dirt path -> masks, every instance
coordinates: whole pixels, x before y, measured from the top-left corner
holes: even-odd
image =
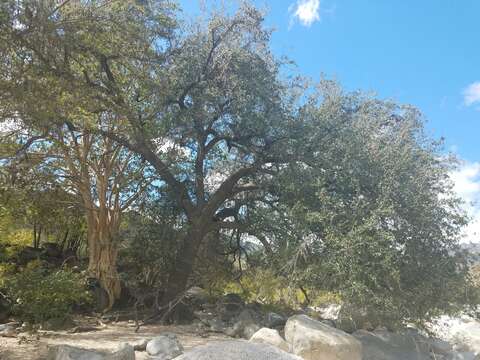
[[[72,334],[65,331],[50,331],[40,332],[39,336],[22,333],[15,338],[6,338],[0,337],[0,360],[41,360],[46,358],[47,350],[47,346],[51,345],[66,344],[86,348],[107,351],[115,351],[121,343],[130,343],[147,338],[151,338],[166,331],[175,333],[186,350],[198,345],[206,344],[208,341],[230,339],[224,335],[213,333],[199,333],[194,326],[166,326],[152,325],[141,327],[139,332],[135,333],[133,324],[125,322],[118,322],[120,323],[111,324],[100,330],[96,331]],[[147,359],[146,352],[136,352],[136,359],[142,360]]]

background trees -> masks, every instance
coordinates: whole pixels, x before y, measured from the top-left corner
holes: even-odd
[[[417,110],[358,94],[345,94],[337,85],[324,80],[316,91],[282,75],[283,63],[268,49],[270,32],[263,27],[263,14],[250,5],[243,5],[232,15],[213,12],[207,21],[187,26],[179,21],[172,5],[163,1],[114,1],[102,2],[68,1],[59,5],[53,2],[8,2],[0,8],[0,59],[4,65],[0,74],[0,112],[4,121],[12,121],[27,130],[28,137],[14,139],[22,153],[41,144],[56,154],[56,158],[42,163],[58,178],[65,191],[79,195],[88,227],[89,270],[98,278],[109,295],[111,306],[119,294],[119,280],[115,267],[119,241],[124,237],[131,246],[125,253],[125,264],[135,264],[131,257],[138,253],[138,245],[168,251],[145,282],[165,289],[156,293],[164,304],[176,299],[198,278],[194,276],[199,255],[212,250],[237,262],[237,270],[258,267],[289,278],[294,286],[335,291],[345,300],[364,308],[375,307],[400,319],[419,319],[468,300],[459,296],[461,289],[469,286],[464,258],[458,254],[458,233],[466,221],[451,190],[447,175],[453,164],[423,132],[423,120]],[[142,195],[156,203],[148,209],[136,201]],[[128,212],[129,228],[120,232],[123,212]],[[153,175],[153,187],[144,187]],[[138,265],[138,273],[147,268]]]

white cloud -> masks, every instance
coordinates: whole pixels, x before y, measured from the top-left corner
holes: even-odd
[[[451,174],[450,177],[454,184],[454,189],[459,196],[465,201],[465,209],[472,220],[465,231],[464,242],[473,242],[480,243],[480,162],[476,162],[474,163],[466,163],[459,169]]]
[[[312,25],[315,22],[320,20],[320,0],[297,0],[297,2],[291,5],[289,9],[290,12],[293,12],[292,17],[292,23],[296,20],[300,21],[301,24],[308,27]]]
[[[478,81],[471,84],[463,91],[464,101],[465,105],[469,106],[474,104],[476,103],[480,103],[480,81]]]

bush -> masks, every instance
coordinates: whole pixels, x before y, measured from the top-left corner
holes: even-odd
[[[25,321],[31,324],[42,324],[46,321],[51,320],[65,320],[71,313],[74,305],[84,303],[90,301],[90,295],[87,290],[84,277],[80,274],[67,270],[57,270],[52,272],[48,272],[36,263],[30,264],[22,271],[6,279],[4,284],[7,296],[13,305],[12,308],[13,312],[20,320]]]
[[[214,284],[214,288],[207,287],[207,291],[213,294],[222,295],[229,293],[236,293],[242,296],[243,299],[248,302],[256,302],[266,306],[278,306],[284,308],[299,308],[306,300],[304,294],[284,277],[277,275],[272,271],[268,269],[256,268],[246,270],[239,279],[235,280],[224,278],[222,282],[218,282]]]

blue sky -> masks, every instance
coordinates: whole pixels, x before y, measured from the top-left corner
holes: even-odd
[[[452,175],[458,192],[468,202],[480,201],[480,21],[480,0],[407,0],[401,1],[373,0],[254,0],[255,5],[267,9],[266,25],[275,29],[271,44],[275,53],[280,56],[285,55],[297,63],[298,72],[318,80],[322,73],[337,80],[348,90],[374,91],[380,97],[414,105],[422,111],[427,120],[427,129],[433,137],[446,139],[446,150],[455,152],[464,162],[459,171]],[[475,232],[480,230],[480,206],[468,205],[467,209],[477,220],[469,231],[469,239],[474,240]],[[198,13],[200,0],[181,0],[180,4],[187,15]]]

